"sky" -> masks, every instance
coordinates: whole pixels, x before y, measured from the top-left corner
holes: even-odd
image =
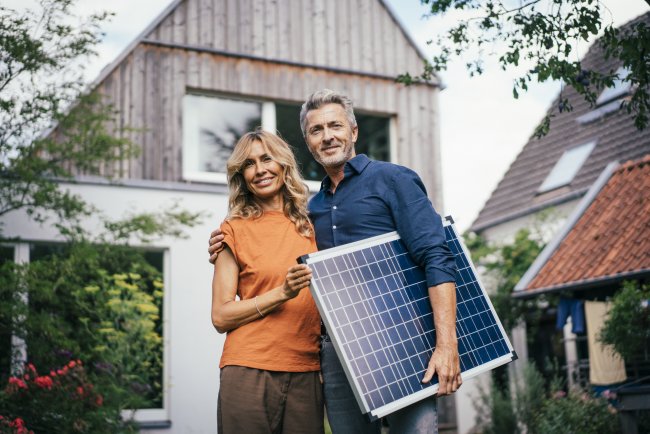
[[[497,67],[489,67],[483,75],[469,78],[462,60],[450,63],[448,70],[440,74],[445,87],[440,96],[440,113],[444,209],[438,212],[453,215],[459,230],[463,231],[469,227],[512,162],[528,140],[537,125],[560,90],[560,83],[535,84],[516,101],[512,96],[512,83],[516,74],[504,72]],[[82,14],[107,9],[116,13],[113,19],[104,26],[105,37],[98,49],[99,56],[87,66],[87,73],[91,80],[98,75],[102,68],[114,60],[122,51],[172,0],[113,0],[109,2],[98,0],[79,0],[78,8]],[[425,19],[426,8],[417,0],[385,0],[420,49],[429,57],[434,51],[427,43],[443,29],[453,25],[460,17],[456,13]],[[650,10],[650,6],[643,0],[602,0],[616,26]],[[26,3],[22,0],[2,0],[9,7],[18,8]],[[584,54],[590,45],[585,43],[577,48],[576,53]]]

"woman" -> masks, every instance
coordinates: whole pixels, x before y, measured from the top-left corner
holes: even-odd
[[[212,321],[219,333],[228,332],[220,364],[221,374],[218,408],[219,433],[323,433],[323,405],[319,369],[319,349],[320,321],[316,307],[307,288],[312,275],[306,266],[296,264],[296,257],[316,251],[314,232],[307,214],[307,188],[301,179],[293,153],[285,142],[274,134],[258,130],[245,134],[238,142],[226,166],[230,192],[228,217],[221,227],[225,245],[216,262],[212,288]]]

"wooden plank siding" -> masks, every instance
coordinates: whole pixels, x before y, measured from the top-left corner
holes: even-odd
[[[406,71],[415,74],[421,73],[423,61],[406,36],[380,1],[373,0],[185,0],[151,32],[144,39],[179,44],[198,45],[234,53],[364,72],[381,73],[395,76]]]
[[[394,120],[391,147],[393,161],[411,167],[421,175],[436,206],[441,207],[441,186],[437,87],[429,83],[405,87],[394,82],[394,77],[408,69],[413,73],[420,73],[421,57],[382,2],[373,0],[183,0],[162,17],[157,25],[146,32],[130,52],[98,83],[98,88],[119,112],[119,127],[131,128],[127,136],[141,147],[141,154],[124,165],[106,168],[105,172],[133,179],[183,182],[182,115],[182,99],[188,92],[239,97],[249,99],[301,103],[312,91],[326,87],[343,91],[352,97],[359,111],[392,116]]]

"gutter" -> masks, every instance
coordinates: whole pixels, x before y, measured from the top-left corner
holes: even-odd
[[[564,291],[570,291],[572,292],[596,287],[600,287],[617,283],[629,279],[635,279],[647,276],[650,276],[650,269],[644,269],[642,270],[637,270],[620,273],[613,275],[603,276],[560,284],[528,291],[521,291],[512,294],[512,298],[521,299],[530,298],[542,294],[554,293]]]

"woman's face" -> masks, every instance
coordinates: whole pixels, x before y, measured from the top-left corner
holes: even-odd
[[[254,141],[252,145],[249,153],[243,165],[242,173],[248,189],[260,200],[264,202],[281,197],[280,191],[283,186],[283,169],[281,165],[274,160],[265,148],[260,141]]]

